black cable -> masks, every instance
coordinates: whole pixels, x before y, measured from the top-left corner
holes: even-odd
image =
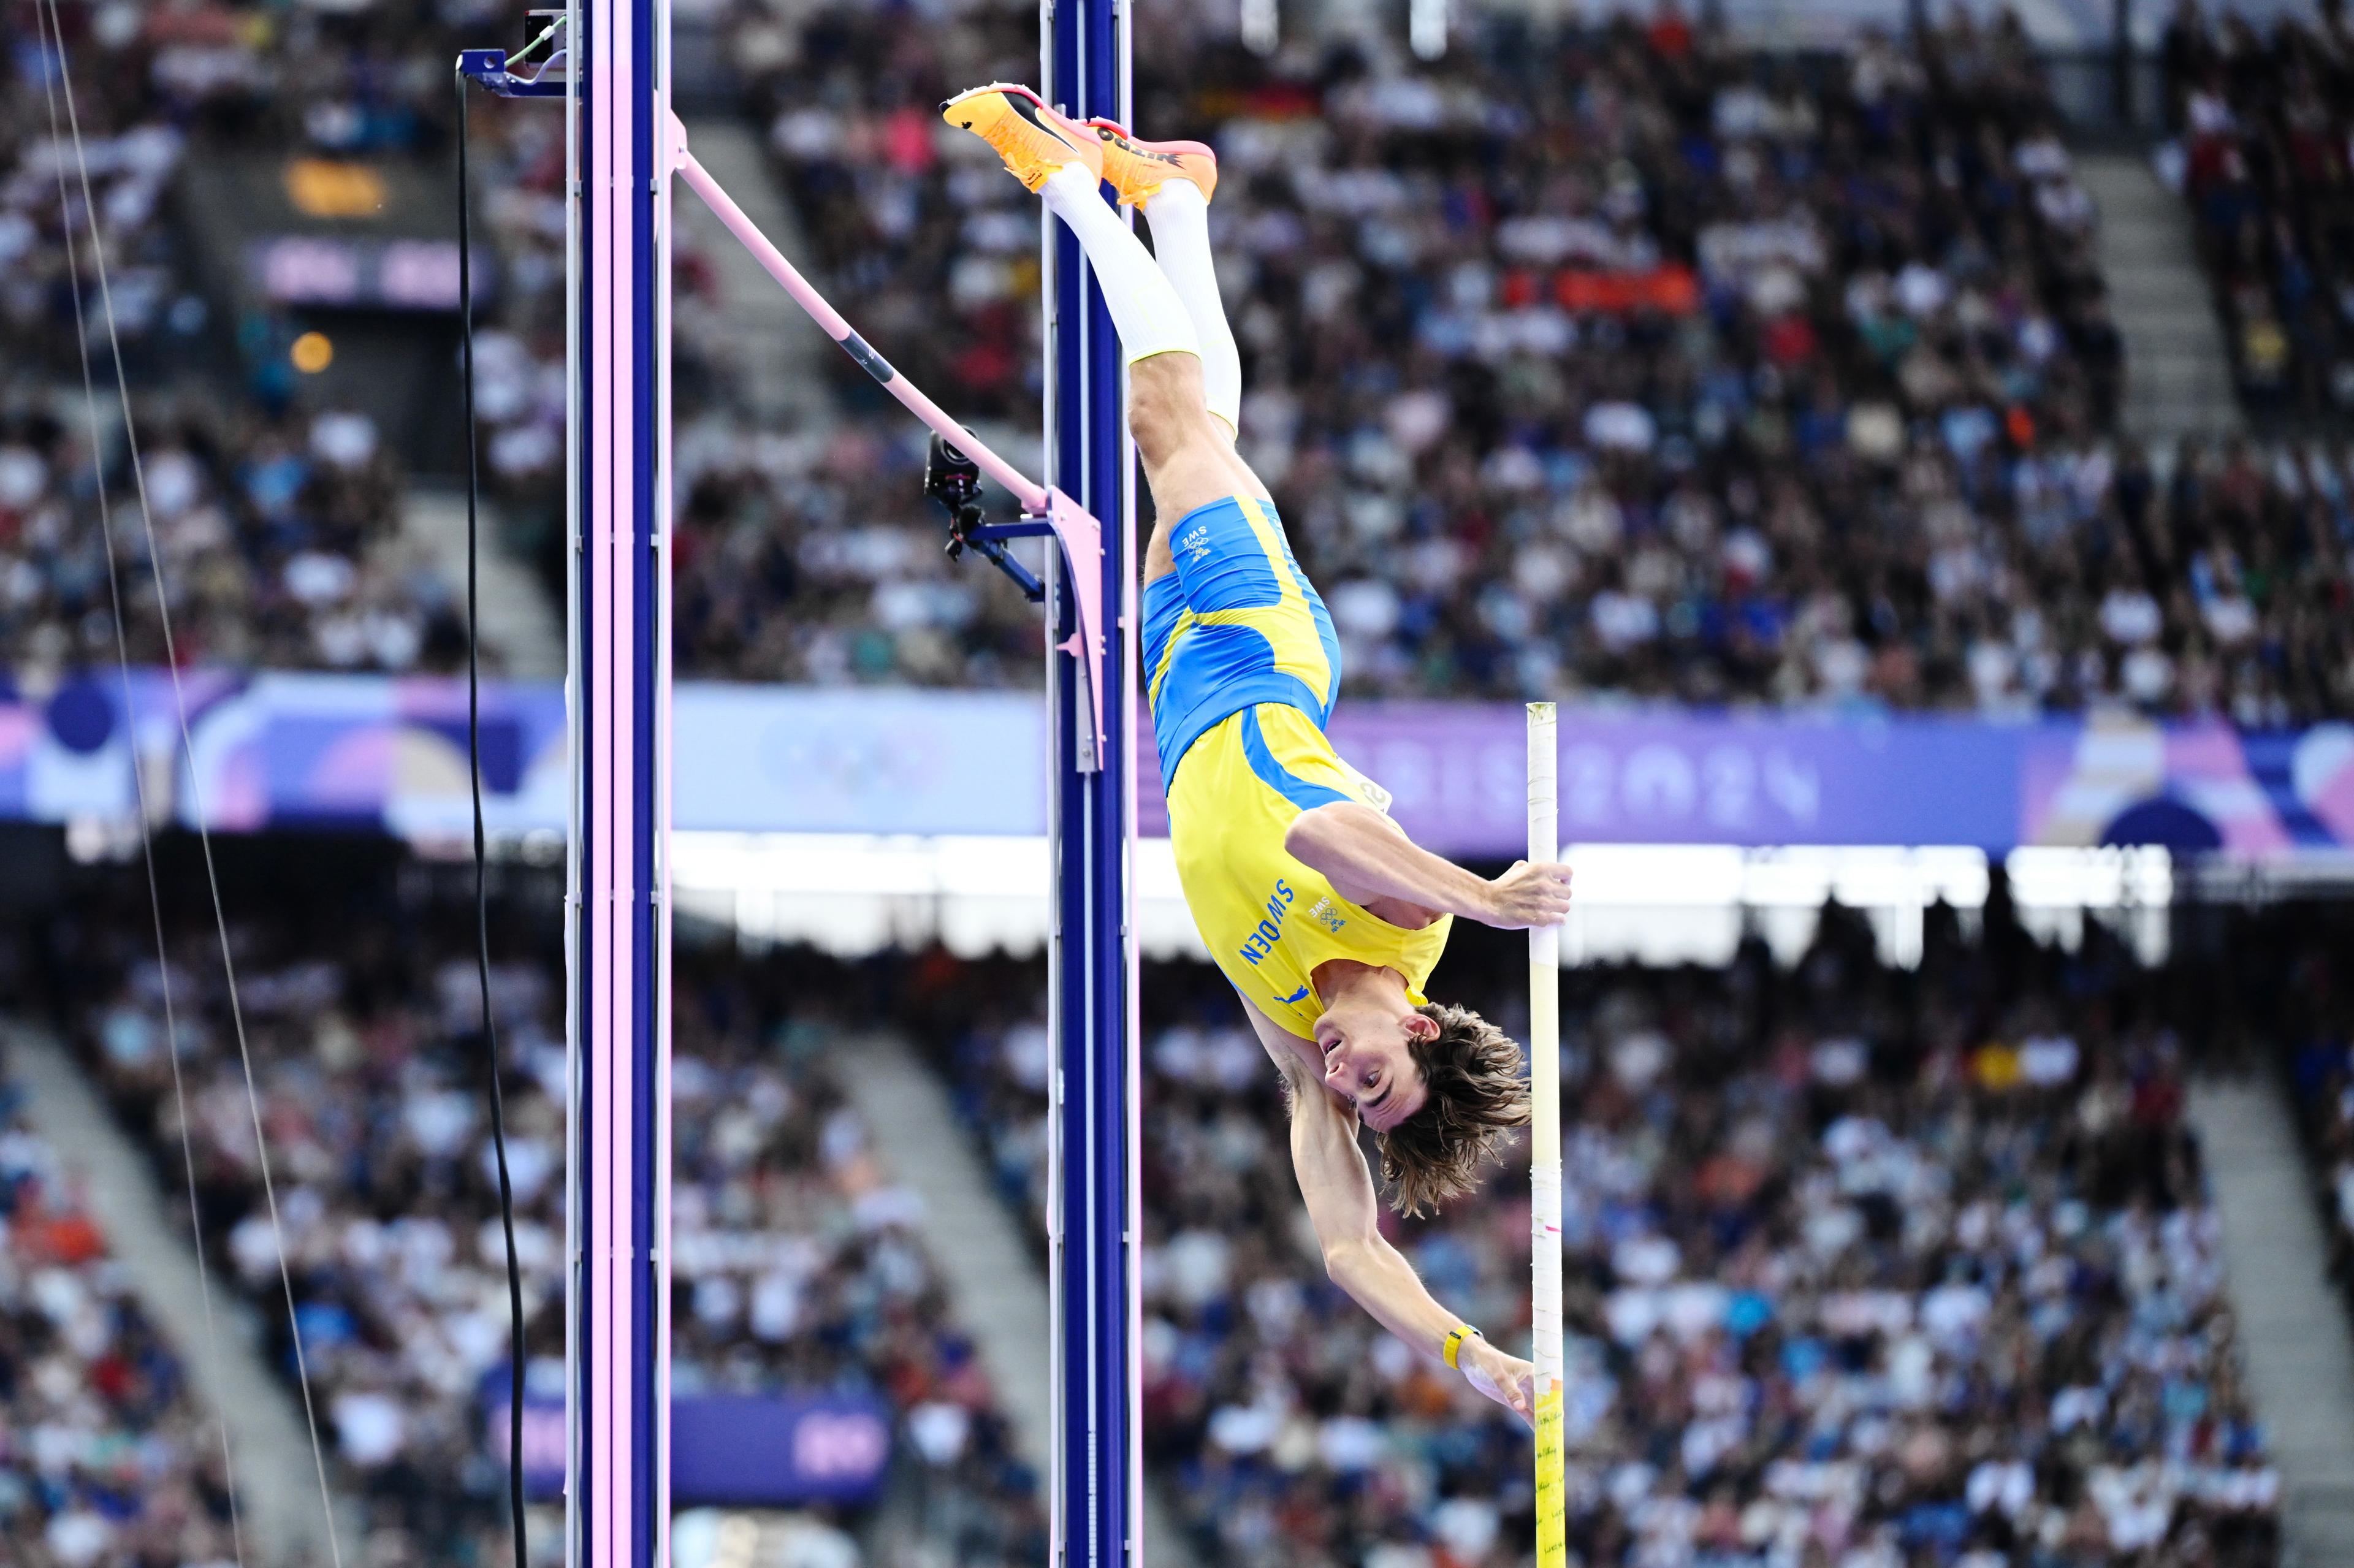
[[[492,997],[486,882],[486,840],[481,761],[478,605],[478,441],[474,412],[474,366],[471,279],[471,219],[468,174],[467,79],[461,69],[455,74],[458,113],[457,146],[462,402],[467,452],[466,592],[469,770],[471,789],[478,968],[489,1098],[505,1254],[511,1326],[509,1453],[509,1503],[515,1568],[526,1568],[523,1432],[525,1371],[525,1324],[506,1144],[499,1055]]]

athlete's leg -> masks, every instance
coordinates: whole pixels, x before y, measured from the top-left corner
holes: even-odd
[[[1144,466],[1156,513],[1154,527],[1145,553],[1144,581],[1175,569],[1169,539],[1175,522],[1195,508],[1241,493],[1265,498],[1265,489],[1234,450],[1229,434],[1210,412],[1204,399],[1203,359],[1195,355],[1164,354],[1131,365],[1128,420]]]
[[[1207,210],[1219,181],[1215,153],[1209,146],[1191,141],[1145,142],[1132,137],[1125,127],[1100,116],[1087,123],[1097,138],[1102,162],[1101,177],[1112,186],[1120,204],[1143,209],[1152,227],[1155,260],[1182,302],[1193,323],[1204,365],[1204,393],[1208,406],[1231,438],[1237,429],[1243,376],[1239,355],[1223,307],[1209,243]]]
[[[1059,167],[1043,182],[1039,190],[1046,204],[1076,236],[1102,290],[1127,360],[1132,364],[1150,357],[1175,354],[1199,360],[1199,339],[1183,302],[1131,231],[1099,197],[1097,173],[1075,161]]]
[[[1226,462],[1222,473],[1206,462],[1198,463],[1202,482],[1228,486],[1208,496],[1212,501],[1239,492],[1272,502],[1267,488],[1235,450],[1242,387],[1242,370],[1238,349],[1223,306],[1208,237],[1206,196],[1192,179],[1166,178],[1140,204],[1152,228],[1155,260],[1187,308],[1199,344],[1198,370],[1189,376],[1177,355],[1140,364],[1131,370],[1130,421],[1141,451],[1148,439],[1139,420],[1176,432],[1168,444],[1182,453],[1195,433],[1186,428],[1191,400],[1197,391],[1210,418],[1209,430]],[[1146,578],[1174,567],[1168,543],[1170,526],[1190,508],[1165,504],[1162,496],[1190,489],[1194,476],[1172,472],[1165,482],[1155,481],[1156,526],[1147,551]],[[1145,376],[1146,366],[1161,363],[1172,367],[1169,376]]]
[[[1096,173],[1075,162],[1059,169],[1042,183],[1041,195],[1080,240],[1103,291],[1129,363],[1129,423],[1142,459],[1156,513],[1155,527],[1146,553],[1145,581],[1173,568],[1167,536],[1175,521],[1195,508],[1240,493],[1263,497],[1267,492],[1233,448],[1230,432],[1213,414],[1205,388],[1204,360],[1193,314],[1167,275],[1131,231],[1099,197]],[[1201,246],[1206,261],[1206,230]]]
[[[1235,450],[1242,383],[1241,362],[1219,293],[1206,214],[1217,183],[1215,154],[1197,142],[1139,142],[1115,122],[1090,121],[1098,141],[1102,176],[1124,205],[1142,206],[1152,228],[1155,259],[1166,285],[1178,295],[1193,326],[1196,352],[1144,358],[1132,365],[1129,418],[1156,498],[1157,521],[1146,558],[1146,582],[1175,587],[1172,536],[1190,514],[1203,517],[1201,551],[1185,564],[1184,605],[1173,607],[1168,593],[1148,594],[1147,646],[1171,651],[1180,609],[1247,612],[1275,654],[1276,665],[1319,695],[1319,721],[1329,715],[1340,673],[1340,651],[1328,612],[1285,548],[1266,536],[1270,524],[1279,528],[1267,490]],[[1238,546],[1237,533],[1257,533],[1259,548],[1283,556],[1272,575],[1277,602],[1269,606],[1259,597],[1267,584],[1246,572],[1239,577],[1195,566]],[[1100,242],[1106,250],[1134,240],[1116,222]],[[1096,228],[1094,217],[1065,215],[1083,238]],[[1216,507],[1233,496],[1267,503]],[[1093,196],[1072,180],[1070,195]],[[1102,207],[1091,199],[1087,205],[1098,218]],[[1097,242],[1087,240],[1091,260],[1097,254]]]
[[[1156,262],[1184,304],[1194,327],[1202,360],[1204,394],[1209,412],[1225,425],[1229,440],[1237,430],[1242,388],[1242,368],[1237,346],[1223,306],[1208,235],[1208,198],[1193,179],[1165,177],[1140,204],[1151,228]]]

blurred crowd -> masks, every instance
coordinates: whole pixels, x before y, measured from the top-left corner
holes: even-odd
[[[2150,974],[2095,929],[2075,955],[2030,945],[1996,906],[1978,943],[1935,921],[1918,972],[1882,969],[1860,922],[1829,917],[1813,950],[1785,972],[1755,943],[1723,971],[1594,969],[1568,975],[1563,1024],[1571,1549],[1585,1563],[1839,1565],[2271,1564],[2281,1487],[2243,1382],[2197,1143],[2181,1118],[2187,1059],[2227,1022],[2194,972]],[[1274,1073],[1214,973],[1172,969],[1150,976],[1144,1100],[1148,1439],[1204,1562],[1462,1568],[1515,1562],[1532,1526],[1523,1432],[1443,1369],[1409,1353],[1326,1281],[1296,1192]],[[1034,1214],[1043,1202],[1044,1038],[1009,984],[989,1006],[939,1004],[935,1030],[1009,1197]],[[1527,1350],[1526,1163],[1435,1222],[1384,1222],[1440,1299],[1511,1350]]]
[[[2289,970],[2289,982],[2276,988],[2277,1034],[2289,1047],[2290,1082],[2308,1150],[2313,1156],[2316,1191],[2326,1229],[2329,1272],[2354,1308],[2354,1002],[2338,981],[2327,940],[2341,945],[2354,936],[2344,918],[2336,918],[2324,941],[2309,941]]]
[[[2200,1146],[2183,1117],[2187,1074],[2282,1059],[2296,1071],[2342,1266],[2349,1243],[2348,1014],[2331,978],[2345,924],[2293,908],[2230,933],[2191,910],[2166,968],[2146,969],[2095,921],[2073,953],[2024,937],[1999,885],[1976,932],[1933,910],[1917,970],[1885,968],[1862,921],[1833,910],[1794,967],[1753,943],[1718,970],[1593,966],[1566,975],[1563,1032],[1570,1530],[1579,1562],[1767,1568],[2272,1568],[2282,1488],[2243,1378]],[[838,1086],[843,1029],[894,1020],[933,1048],[1007,1202],[1035,1219],[1044,1206],[1047,1054],[1035,964],[928,954],[846,970],[804,952],[750,957],[689,942],[677,965],[673,1357],[680,1393],[871,1389],[894,1408],[899,1530],[867,1541],[883,1568],[1030,1563],[1042,1549],[1039,1503],[896,1187]],[[367,1499],[369,1561],[497,1562],[501,1470],[490,1417],[508,1352],[503,1267],[481,1078],[469,909],[448,874],[412,863],[387,901],[362,908],[288,878],[281,910],[230,934],[308,1364],[339,1483]],[[1147,1456],[1203,1562],[1511,1568],[1532,1525],[1523,1430],[1440,1368],[1409,1353],[1327,1282],[1299,1203],[1274,1075],[1221,980],[1200,965],[1159,965],[1146,978],[1144,1381]],[[180,1378],[12,1090],[0,1086],[0,1514],[14,1551],[40,1568],[223,1556],[227,1498]],[[31,987],[176,1194],[185,1128],[209,1258],[277,1323],[281,1287],[231,1017],[201,910],[175,917],[167,966],[143,946],[134,879],[121,877],[27,940]],[[557,1376],[562,1087],[553,889],[497,895],[493,974],[535,1380]],[[1479,1196],[1432,1220],[1382,1222],[1441,1300],[1514,1351],[1527,1348],[1526,1164],[1515,1154]],[[1462,941],[1447,990],[1523,1032],[1513,945]],[[160,1002],[171,983],[185,1117]]]
[[[2316,14],[2279,13],[2264,27],[2229,8],[2212,23],[2196,0],[2180,0],[2162,41],[2161,62],[2169,122],[2178,136],[2160,162],[2190,204],[2200,256],[2211,273],[2243,397],[2258,410],[2342,418],[2354,408],[2354,34],[2341,0],[2324,0]]]
[[[154,1329],[52,1146],[26,1123],[23,1086],[7,1076],[5,1055],[0,1054],[0,1534],[9,1561],[27,1568],[96,1568],[148,1563],[221,1568],[238,1557],[217,1425],[195,1409],[182,1361]]]
[[[1980,25],[1965,11],[1904,42],[1866,33],[1845,57],[1772,59],[1744,53],[1667,3],[1650,19],[1555,32],[1508,16],[1472,17],[1444,61],[1415,65],[1387,42],[1258,58],[1173,8],[1139,12],[1139,131],[1208,137],[1223,158],[1212,232],[1247,370],[1241,448],[1276,491],[1298,551],[1332,605],[1352,691],[1392,695],[1607,694],[1735,703],[1849,701],[2015,713],[2124,705],[2272,724],[2344,709],[2354,694],[2344,555],[2354,524],[2346,453],[2337,447],[2144,451],[2112,433],[2123,355],[2094,259],[2096,218],[2016,18]],[[960,85],[1035,74],[1034,7],[973,0],[923,11],[834,5],[793,24],[758,15],[735,41],[821,271],[879,347],[960,410],[1033,429],[1037,416],[1035,206],[972,139],[944,132],[931,106]],[[1026,680],[994,586],[959,577],[912,502],[918,446],[885,409],[878,435],[786,448],[684,483],[688,523],[729,556],[725,586],[681,598],[682,658],[770,679]],[[844,362],[836,385],[854,412],[879,402]]]
[[[139,411],[142,474],[113,460],[102,496],[91,463],[88,416],[79,397],[11,399],[0,407],[0,662],[31,679],[90,663],[111,667],[121,651],[136,663],[163,664],[168,649],[184,663],[405,672],[448,667],[463,657],[464,622],[446,584],[417,549],[398,538],[402,469],[366,415],[343,410],[270,417],[188,396],[144,401]]]
[[[192,155],[253,148],[322,158],[430,154],[446,147],[451,28],[488,26],[504,16],[461,5],[292,8],[207,1],[156,8],[118,3],[59,5],[80,143],[72,137],[61,76],[29,4],[7,15],[10,90],[0,96],[0,659],[36,671],[115,658],[115,623],[103,536],[111,523],[131,657],[154,663],[164,656],[153,574],[161,567],[180,659],[237,665],[403,671],[451,665],[461,636],[445,585],[399,535],[410,454],[392,450],[369,416],[313,396],[290,356],[293,327],[264,313],[242,315],[204,273],[175,207],[175,176]],[[143,475],[124,436],[108,321],[119,331]],[[99,404],[94,418],[83,397],[84,342]],[[107,271],[101,290],[90,231],[93,212]],[[103,498],[91,467],[93,434],[105,477]]]
[[[367,1500],[367,1561],[504,1561],[504,1426],[488,1437],[493,1405],[503,1410],[511,1334],[482,1059],[471,905],[410,885],[392,902],[282,912],[232,926],[238,992],[276,1189],[276,1227],[264,1199],[239,1039],[207,910],[174,927],[169,968],[159,968],[137,904],[94,906],[54,933],[65,1022],[95,1077],[175,1187],[186,1138],[214,1267],[249,1290],[289,1378],[294,1374],[279,1278],[281,1236],[311,1385],[338,1476]],[[917,1471],[936,1516],[952,1520],[960,1563],[987,1564],[1034,1559],[1038,1515],[1026,1472],[1011,1458],[989,1389],[915,1234],[916,1201],[880,1168],[822,1058],[834,1030],[780,970],[682,950],[675,976],[673,1389],[681,1394],[873,1391],[891,1404],[899,1444],[893,1475]],[[500,906],[493,990],[506,1075],[505,1114],[534,1388],[560,1398],[565,1073],[559,917],[553,887],[527,904]],[[162,1006],[167,982],[178,1022],[182,1116]]]
[[[1439,62],[1414,62],[1394,37],[1255,55],[1198,7],[1139,8],[1138,130],[1213,141],[1225,170],[1212,228],[1248,376],[1241,448],[1276,491],[1299,552],[1331,603],[1355,694],[1890,705],[2019,714],[2119,706],[2280,726],[2354,706],[2353,479],[2342,440],[2146,450],[2115,430],[2124,355],[2095,262],[2096,217],[2019,23],[1956,8],[1902,39],[1867,32],[1840,56],[1759,56],[1664,0],[1651,15],[1572,27],[1474,11]],[[1020,451],[1040,417],[1035,204],[933,109],[962,85],[1036,74],[1036,7],[1015,0],[827,1],[713,13],[822,286],[917,383]],[[833,683],[1023,684],[1038,679],[1033,612],[991,575],[943,558],[914,426],[845,360],[827,363],[833,417],[779,430],[755,412],[717,270],[692,224],[677,235],[675,648],[681,671],[710,677]],[[65,13],[134,376],[175,334],[201,338],[210,309],[168,220],[171,177],[191,147],[265,145],[328,157],[446,157],[448,48],[506,26],[472,3],[283,9],[209,3],[155,11],[110,4]],[[281,347],[249,344],[250,410],[208,411],[197,461],[224,497],[174,593],[214,609],[192,657],[394,670],[448,662],[444,590],[394,547],[402,487],[363,417],[305,408]],[[2166,47],[2189,183],[2249,389],[2280,407],[2337,407],[2343,360],[2344,29],[2337,13],[2261,37],[2186,9]],[[484,97],[474,118],[481,211],[499,283],[477,349],[482,471],[517,545],[557,560],[565,446],[562,137],[554,116]],[[16,50],[0,198],[0,321],[34,425],[76,389],[41,52]],[[0,628],[20,657],[94,658],[112,617],[92,593],[92,488],[37,470],[0,451]],[[369,485],[287,483],[287,455],[383,472]],[[48,471],[72,459],[54,436],[17,441]],[[105,435],[120,514],[132,476]]]

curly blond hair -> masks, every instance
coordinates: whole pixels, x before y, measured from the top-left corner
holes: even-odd
[[[1408,1044],[1425,1080],[1426,1101],[1411,1118],[1376,1138],[1384,1182],[1391,1189],[1393,1207],[1409,1217],[1440,1206],[1478,1189],[1481,1165],[1498,1157],[1514,1131],[1530,1121],[1530,1106],[1521,1049],[1511,1038],[1473,1011],[1451,1004],[1426,1003],[1416,1010],[1439,1026],[1437,1037]]]

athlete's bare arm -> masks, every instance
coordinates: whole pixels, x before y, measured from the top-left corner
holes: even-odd
[[[1416,845],[1385,813],[1354,801],[1337,801],[1309,809],[1294,820],[1284,839],[1287,853],[1326,877],[1341,896],[1364,907],[1383,899],[1400,901],[1431,912],[1458,915],[1500,928],[1517,929],[1560,924],[1570,909],[1570,867],[1555,863],[1518,863],[1491,882]]]
[[[1394,1335],[1424,1355],[1439,1360],[1445,1339],[1463,1319],[1436,1302],[1403,1255],[1379,1233],[1377,1192],[1357,1139],[1358,1119],[1352,1107],[1324,1087],[1316,1044],[1281,1029],[1246,999],[1238,997],[1257,1035],[1282,1074],[1290,1106],[1290,1142],[1296,1173],[1329,1277]],[[1458,1348],[1458,1367],[1475,1389],[1532,1422],[1533,1368],[1476,1337]]]

